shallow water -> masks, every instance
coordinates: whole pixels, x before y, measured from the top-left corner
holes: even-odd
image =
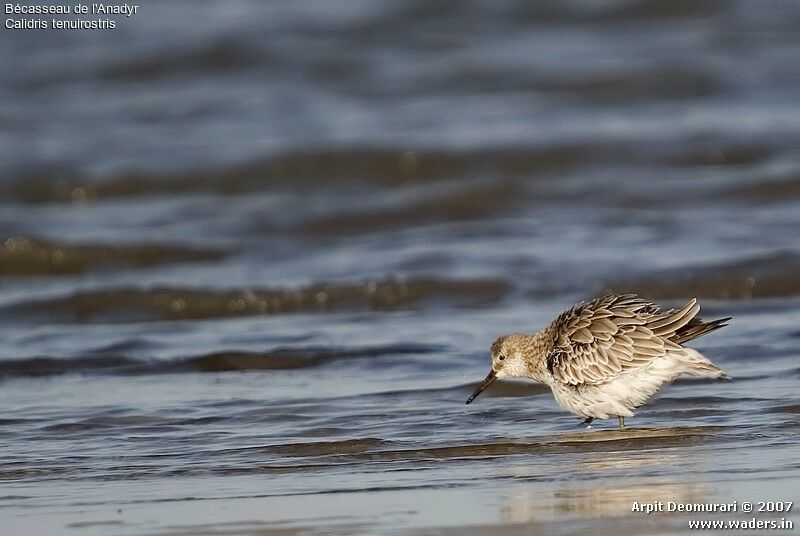
[[[800,13],[797,3],[661,2],[475,2],[454,8],[413,1],[221,3],[149,2],[115,34],[0,32],[3,54],[10,56],[0,88],[0,321],[0,516],[8,533],[162,534],[425,533],[683,533],[699,514],[632,514],[632,501],[720,502],[799,499],[800,360],[800,92]],[[733,382],[681,379],[640,411],[621,432],[608,420],[587,431],[578,418],[560,411],[546,388],[525,382],[498,383],[468,407],[463,402],[488,370],[488,347],[503,332],[537,330],[571,303],[607,290],[640,292],[671,306],[697,295],[705,317],[733,316],[730,326],[692,343],[735,378]],[[712,515],[713,519],[749,519],[752,515]]]

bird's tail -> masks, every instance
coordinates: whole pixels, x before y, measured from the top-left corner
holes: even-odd
[[[671,339],[674,343],[682,344],[725,326],[727,325],[727,321],[731,320],[730,317],[704,322],[700,318],[695,316],[684,326],[677,330],[675,334]]]
[[[714,364],[696,350],[689,348],[684,348],[686,356],[684,373],[691,375],[717,379],[731,380],[732,378],[725,371]]]

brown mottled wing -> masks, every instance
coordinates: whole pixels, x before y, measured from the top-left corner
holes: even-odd
[[[547,358],[548,370],[556,380],[569,385],[598,385],[612,380],[622,374],[643,366],[656,358],[664,356],[668,350],[681,350],[674,338],[676,333],[693,319],[699,311],[697,300],[693,299],[680,309],[663,311],[656,305],[633,295],[607,295],[576,306],[562,313],[550,326],[553,334],[554,348]]]

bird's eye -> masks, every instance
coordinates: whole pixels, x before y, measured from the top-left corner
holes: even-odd
[[[505,355],[501,355],[497,358],[501,361],[503,361],[505,359]]]

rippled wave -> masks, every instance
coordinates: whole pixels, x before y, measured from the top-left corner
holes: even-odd
[[[0,378],[51,376],[76,373],[85,374],[141,375],[152,374],[167,374],[187,372],[219,372],[261,370],[282,370],[315,367],[342,360],[379,358],[385,356],[433,353],[440,350],[438,346],[408,345],[390,345],[386,346],[346,349],[324,348],[278,349],[266,352],[225,351],[168,360],[150,359],[108,355],[67,358],[40,357],[24,359],[0,360]]]
[[[524,190],[512,184],[508,185],[497,184],[489,187],[468,189],[416,202],[410,202],[399,208],[349,213],[342,211],[334,215],[317,219],[303,225],[303,232],[309,235],[327,236],[334,235],[346,235],[389,230],[438,222],[456,222],[477,219],[496,213],[516,209],[518,200],[525,195]]]
[[[54,319],[85,321],[94,320],[119,321],[171,320],[311,312],[366,310],[384,311],[411,307],[426,301],[441,301],[460,306],[475,306],[495,303],[504,296],[508,289],[508,284],[501,280],[486,279],[482,280],[410,279],[398,280],[370,281],[358,284],[331,284],[323,283],[296,289],[247,289],[231,291],[219,291],[177,288],[162,288],[142,289],[130,288],[77,292],[67,297],[24,302],[7,307],[3,312],[14,315],[36,315]]]
[[[148,244],[114,245],[90,245],[48,241],[21,236],[6,239],[0,247],[0,276],[63,275],[71,275],[99,269],[112,269],[122,267],[131,267],[136,268],[176,262],[221,260],[226,254],[213,249],[193,248],[175,245]]]
[[[534,177],[566,172],[571,169],[601,165],[643,164],[647,163],[683,166],[735,166],[752,165],[765,161],[773,151],[768,147],[715,140],[695,144],[666,147],[631,143],[599,141],[498,148],[480,148],[469,151],[454,151],[401,147],[373,148],[357,146],[291,152],[224,168],[167,174],[145,173],[119,173],[91,180],[78,174],[52,173],[29,174],[14,180],[0,182],[0,192],[5,200],[34,204],[61,202],[81,203],[94,200],[147,196],[166,196],[201,192],[230,195],[269,190],[307,188],[310,183],[318,187],[329,187],[347,183],[389,187],[406,186],[438,180],[471,177]],[[615,92],[598,83],[593,85],[595,91]],[[758,199],[761,186],[755,185],[753,197]],[[680,77],[670,73],[663,76],[673,79]],[[745,194],[750,187],[742,187]]]
[[[707,266],[693,266],[655,273],[642,278],[614,282],[608,285],[607,291],[636,292],[653,299],[664,299],[683,298],[691,296],[728,300],[741,300],[772,297],[793,296],[800,294],[800,255],[793,252],[784,252]]]

